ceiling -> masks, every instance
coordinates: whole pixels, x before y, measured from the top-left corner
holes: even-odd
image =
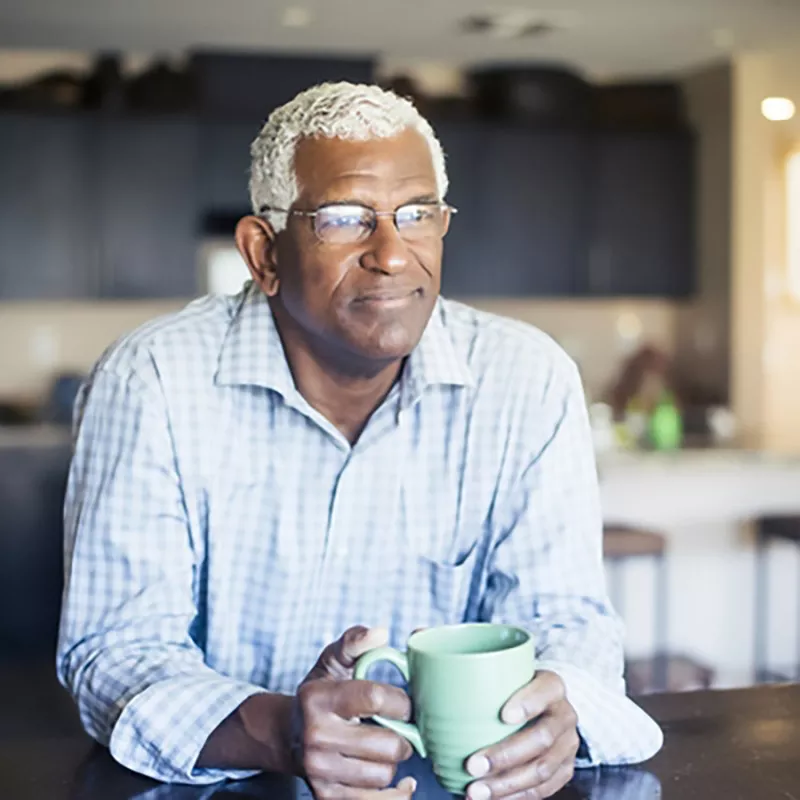
[[[1,0],[0,5],[0,47],[29,48],[119,49],[152,52],[211,47],[380,54],[390,60],[415,59],[459,64],[502,60],[555,61],[569,64],[596,78],[666,74],[724,58],[732,52],[783,46],[800,39],[800,0],[553,0],[515,0],[501,5],[470,0],[183,0]],[[556,30],[537,37],[514,40],[461,32],[461,20],[497,7],[531,13],[530,21],[552,23]],[[287,27],[281,23],[288,6],[308,11],[312,21],[304,27]]]

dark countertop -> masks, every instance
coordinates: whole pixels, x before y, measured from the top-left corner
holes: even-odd
[[[580,771],[572,787],[558,795],[559,800],[782,800],[800,800],[800,684],[733,691],[654,696],[643,699],[642,704],[665,727],[666,747],[650,762],[640,767]],[[135,775],[115,764],[105,750],[93,744],[82,732],[68,697],[56,684],[49,667],[0,667],[0,799],[11,800],[187,800],[263,798],[273,800],[311,798],[301,781],[266,776],[248,781],[204,787],[162,785]],[[424,763],[412,760],[404,768],[419,777],[418,799],[439,800],[450,797],[439,788]]]

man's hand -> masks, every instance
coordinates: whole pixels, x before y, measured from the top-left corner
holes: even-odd
[[[543,671],[536,674],[531,682],[517,692],[505,705],[502,712],[502,720],[513,725],[527,720],[529,725],[502,742],[472,755],[467,762],[467,770],[473,777],[481,779],[469,785],[468,800],[486,800],[500,798],[512,798],[516,800],[539,800],[550,797],[569,782],[573,774],[575,759],[579,745],[576,714],[566,698],[564,685],[560,677],[551,672]]]
[[[294,703],[293,732],[299,767],[317,799],[342,798],[349,800],[405,800],[413,796],[416,784],[412,778],[406,778],[394,789],[387,789],[394,778],[398,764],[412,755],[411,745],[397,734],[377,726],[360,724],[359,718],[380,715],[400,720],[408,720],[411,712],[410,701],[406,693],[395,687],[368,681],[351,681],[356,660],[370,649],[386,644],[387,634],[382,629],[350,628],[337,642],[326,647],[316,664],[299,688]]]

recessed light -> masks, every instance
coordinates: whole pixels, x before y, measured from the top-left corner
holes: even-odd
[[[285,9],[282,15],[281,23],[284,27],[297,28],[307,27],[312,22],[313,16],[312,12],[308,9],[296,6],[292,6]]]
[[[795,105],[793,101],[788,98],[782,97],[768,97],[763,100],[761,106],[762,113],[765,118],[771,121],[783,121],[791,119],[795,113]]]

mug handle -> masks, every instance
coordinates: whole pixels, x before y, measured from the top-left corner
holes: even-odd
[[[398,668],[408,682],[409,672],[407,655],[391,647],[381,647],[370,651],[359,658],[356,664],[354,672],[354,680],[364,680],[370,667],[380,661],[390,662]],[[384,727],[393,731],[408,740],[422,758],[427,758],[427,752],[417,725],[374,715],[371,719]]]

